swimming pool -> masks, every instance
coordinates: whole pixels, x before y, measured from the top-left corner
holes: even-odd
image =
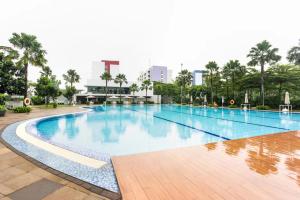
[[[129,105],[127,106],[119,106],[93,107],[90,112],[53,117],[40,120],[28,129],[29,133],[51,143],[71,150],[77,152],[89,152],[105,154],[110,156],[119,155],[124,155],[162,150],[208,143],[213,142],[235,139],[295,130],[300,130],[300,114],[284,114],[276,112],[246,111],[235,109],[218,109],[171,105]]]

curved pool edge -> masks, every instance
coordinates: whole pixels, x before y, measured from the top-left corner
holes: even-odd
[[[28,120],[24,122],[17,126],[16,131],[16,135],[23,140],[41,149],[43,149],[49,152],[65,158],[70,160],[74,162],[76,162],[89,167],[96,168],[101,168],[104,164],[105,166],[106,162],[85,156],[68,150],[44,141],[38,138],[31,135],[26,131],[26,127],[28,124],[36,121],[36,119],[31,119],[33,120]]]
[[[91,167],[83,166],[78,164],[71,167],[71,173],[68,173],[65,169],[61,170],[60,167],[63,165],[65,166],[75,162],[73,162],[56,155],[52,155],[44,150],[41,150],[34,146],[23,141],[24,142],[16,146],[16,144],[22,140],[16,135],[16,130],[19,125],[27,121],[50,118],[52,117],[59,116],[89,112],[89,109],[84,111],[76,112],[72,112],[61,114],[50,115],[43,117],[37,117],[27,120],[13,122],[3,127],[0,131],[0,142],[5,146],[18,155],[23,158],[43,169],[53,174],[76,184],[92,192],[100,195],[107,198],[112,199],[122,199],[119,189],[118,183],[116,179],[112,163],[110,162],[105,165],[99,172],[91,170]],[[92,177],[96,177],[98,178],[89,181],[88,174],[89,172]],[[82,177],[78,176],[78,170],[84,173]],[[22,147],[28,150],[26,152],[22,151]],[[43,157],[47,159],[43,163]],[[28,148],[32,150],[30,154],[28,149]],[[43,153],[40,156],[40,151]],[[52,162],[56,160],[58,162]],[[60,165],[57,163],[61,163],[62,165]]]

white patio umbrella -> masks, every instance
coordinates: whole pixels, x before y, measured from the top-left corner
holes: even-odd
[[[249,102],[248,97],[248,93],[246,91],[245,96],[245,104],[248,104]]]
[[[285,95],[284,103],[287,105],[291,105],[290,104],[289,92],[286,92]]]

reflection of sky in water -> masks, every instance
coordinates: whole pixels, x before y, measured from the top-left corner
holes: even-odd
[[[239,110],[215,109],[209,109],[162,105],[154,105],[152,106],[129,106],[125,107],[115,106],[116,107],[109,106],[103,111],[95,111],[79,115],[70,115],[48,119],[49,120],[39,122],[37,127],[41,137],[54,143],[67,145],[73,148],[77,147],[90,149],[96,152],[108,153],[112,155],[120,155],[160,150],[207,143],[223,140],[218,137],[202,132],[202,130],[232,139],[286,131],[285,129],[300,129],[300,119],[299,115],[282,115],[278,113],[264,112],[247,112]]]

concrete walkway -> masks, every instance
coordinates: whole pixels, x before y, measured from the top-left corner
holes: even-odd
[[[0,200],[10,200],[8,199],[17,200],[37,200],[41,199],[50,200],[64,199],[73,200],[92,200],[96,199],[105,200],[109,198],[101,196],[86,189],[72,182],[57,176],[39,167],[13,152],[2,144],[0,142]],[[1,131],[8,125],[15,122],[32,118],[58,114],[82,111],[79,107],[63,107],[62,108],[52,109],[34,109],[30,114],[18,114],[7,112],[5,117],[0,117],[0,129]]]

